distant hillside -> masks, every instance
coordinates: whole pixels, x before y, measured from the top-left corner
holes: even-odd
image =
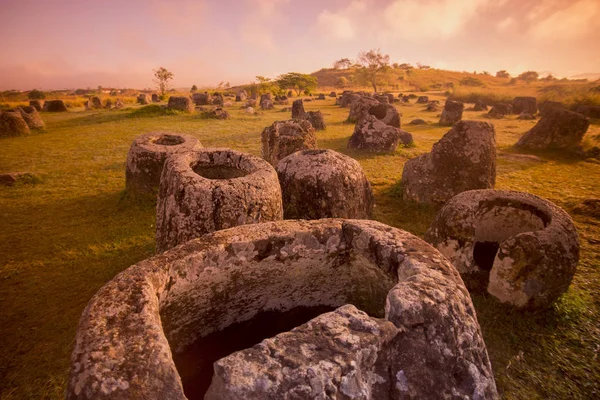
[[[569,79],[587,79],[591,81],[594,80],[600,79],[600,73],[581,73],[583,74],[579,74],[571,76]]]

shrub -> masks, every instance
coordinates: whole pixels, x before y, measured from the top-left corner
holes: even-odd
[[[35,89],[34,89],[28,93],[28,98],[32,100],[36,100],[45,99],[45,93],[39,90]]]
[[[460,82],[461,86],[478,87],[484,87],[485,85],[482,81],[476,78],[470,77],[464,77]]]

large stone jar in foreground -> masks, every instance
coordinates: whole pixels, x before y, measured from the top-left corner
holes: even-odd
[[[127,155],[126,170],[126,187],[129,192],[136,193],[156,194],[160,182],[160,178],[164,163],[168,155],[173,154],[186,152],[201,148],[201,144],[196,138],[192,136],[169,132],[151,132],[137,137],[133,142]]]
[[[130,267],[98,291],[82,313],[72,356],[67,399],[185,399],[195,382],[182,380],[174,360],[192,344],[205,336],[244,321],[250,321],[263,312],[285,312],[295,308],[321,306],[338,307],[351,304],[381,319],[369,316],[349,306],[321,316],[291,332],[266,340],[243,353],[235,353],[217,362],[207,398],[248,399],[321,398],[399,399],[467,398],[496,399],[497,393],[487,352],[469,295],[458,273],[442,255],[422,240],[406,232],[372,221],[326,219],[314,221],[284,221],[242,226],[210,234]],[[235,363],[235,357],[243,360],[244,364]],[[295,335],[290,341],[283,335]]]
[[[207,233],[240,225],[278,220],[282,219],[282,205],[280,185],[274,168],[261,158],[229,149],[202,149],[191,152],[175,155],[167,159],[163,171],[158,196],[156,230],[156,242],[157,252],[161,252],[191,239]]]
[[[277,166],[277,171],[282,191],[284,214],[284,218],[289,219],[351,218],[360,219],[366,219],[371,218],[374,202],[371,186],[360,164],[355,160],[347,156],[332,150],[306,150],[293,153],[281,160]]]
[[[469,290],[485,290],[499,300],[521,308],[542,308],[549,305],[566,291],[575,273],[579,255],[578,236],[573,222],[567,213],[549,201],[527,193],[495,190],[475,190],[461,193],[450,200],[439,212],[426,234],[426,240],[431,243],[454,264],[461,274]]]

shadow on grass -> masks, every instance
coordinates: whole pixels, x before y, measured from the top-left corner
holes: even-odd
[[[132,118],[148,118],[164,116],[177,115],[187,115],[189,114],[179,110],[170,109],[163,105],[152,104],[136,109],[126,116]]]

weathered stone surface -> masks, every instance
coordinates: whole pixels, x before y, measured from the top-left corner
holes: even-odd
[[[372,115],[368,115],[356,124],[353,134],[350,138],[348,144],[348,148],[378,152],[391,152],[395,151],[400,141],[407,145],[413,141],[412,135],[407,132],[386,124]]]
[[[168,101],[167,107],[170,109],[180,110],[185,112],[190,113],[194,112],[194,104],[191,98],[187,96],[171,96]]]
[[[247,99],[247,95],[244,93],[240,93],[236,95],[236,102],[246,101],[245,100]]]
[[[329,97],[337,98],[335,97],[337,97],[337,93],[333,91],[331,93],[330,91]]]
[[[125,105],[123,101],[124,100],[118,99],[115,102],[115,109],[118,110],[122,109],[126,106]]]
[[[519,117],[516,118],[519,120],[535,120],[536,118],[534,115],[523,112],[523,113],[520,114]]]
[[[282,219],[282,202],[280,185],[274,168],[261,158],[229,149],[198,149],[190,152],[175,154],[168,157],[163,168],[158,196],[156,226],[156,248],[159,253],[192,239],[217,230],[225,229],[239,225],[251,224]]]
[[[151,103],[152,102],[151,97],[149,94],[145,93],[142,93],[138,95],[137,99],[137,103],[143,105],[147,105]]]
[[[224,97],[222,94],[218,93],[214,93],[211,99],[211,104],[213,105],[224,106]]]
[[[579,257],[579,242],[575,226],[567,213],[549,201],[527,193],[493,190],[477,190],[462,193],[450,200],[440,211],[427,232],[426,239],[451,261],[461,274],[468,288],[472,290],[485,290],[502,302],[508,303],[520,308],[542,308],[548,306],[567,290],[574,274]]]
[[[589,118],[600,118],[600,106],[589,106],[583,105],[576,108],[576,112],[581,114]]]
[[[264,99],[260,101],[260,106],[262,110],[270,110],[274,108],[273,102],[271,100],[267,99]]]
[[[112,101],[111,99],[107,99],[105,104],[104,107],[106,109],[111,109],[113,105]]]
[[[38,112],[35,107],[31,106],[26,106],[18,109],[22,117],[30,129],[45,130],[45,124],[43,120]]]
[[[97,109],[101,109],[103,108],[101,99],[99,97],[95,96],[94,96],[89,99],[90,107],[90,108]]]
[[[488,110],[488,106],[482,101],[481,100],[477,100],[474,105],[473,110],[474,111],[486,111]]]
[[[515,97],[512,102],[512,114],[520,114],[524,113],[534,115],[537,113],[537,100],[535,97],[524,96],[520,97]]]
[[[395,100],[394,95],[391,93],[385,93],[384,95],[388,97],[388,101],[390,104],[394,102]]]
[[[491,118],[502,118],[512,113],[512,105],[510,104],[502,103],[498,103],[494,105],[493,105],[491,109],[488,113],[487,116]]]
[[[429,103],[429,99],[428,96],[419,96],[416,102],[416,103],[421,104],[425,104]]]
[[[369,109],[373,106],[380,104],[376,99],[368,97],[363,97],[361,96],[351,102],[350,107],[348,118],[347,120],[351,122],[358,122],[365,118],[368,114]]]
[[[341,97],[340,102],[340,107],[350,107],[351,103],[361,98],[362,97],[360,94],[352,92],[353,91],[344,91]]]
[[[377,94],[372,97],[380,103],[383,104],[390,104],[389,97],[385,95],[379,95]]]
[[[281,159],[297,151],[317,148],[317,141],[314,129],[310,122],[303,120],[290,120],[286,121],[276,121],[271,126],[264,129],[261,135],[262,147],[262,157],[275,167]]]
[[[6,173],[0,174],[0,186],[12,186],[17,183],[30,184],[34,184],[40,182],[40,178],[34,174],[29,172],[14,172],[10,173]]]
[[[325,100],[326,98],[325,99],[325,94],[321,93],[320,93],[317,98],[317,100]]]
[[[139,193],[156,194],[159,184],[164,163],[168,155],[176,153],[188,152],[202,147],[198,140],[192,136],[168,132],[151,132],[137,137],[133,142],[128,152],[126,166],[126,186],[128,191],[135,193]]]
[[[431,152],[409,160],[405,163],[402,175],[402,186],[404,199],[426,204],[443,204],[457,194],[468,190],[493,188],[496,180],[496,162],[495,131],[493,125],[484,122],[470,121],[460,121],[434,145]]]
[[[353,218],[358,219],[371,219],[374,199],[370,184],[359,163],[354,159],[332,150],[304,150],[292,154],[282,159],[277,165],[277,172],[282,191],[284,219]]]
[[[410,101],[410,96],[406,95],[404,96],[402,96],[402,102],[407,103],[411,102]]]
[[[212,97],[210,94],[206,93],[194,93],[192,96],[193,102],[194,100],[195,105],[199,106],[212,104]]]
[[[393,105],[389,104],[378,104],[372,106],[367,109],[367,114],[375,117],[387,125],[399,128],[401,127],[401,115],[398,111]]]
[[[534,127],[523,135],[516,144],[516,147],[527,149],[572,149],[579,145],[589,126],[590,120],[586,117],[580,114],[566,110],[554,109],[546,112]]]
[[[446,102],[439,121],[439,126],[452,126],[462,119],[463,109],[464,111],[464,105],[462,102],[447,100]]]
[[[411,125],[427,125],[427,122],[425,120],[421,119],[414,119],[408,124]]]
[[[246,107],[245,110],[245,111],[247,114],[251,114],[251,115],[255,114],[255,112],[254,108],[250,107]]]
[[[0,110],[0,137],[14,137],[19,136],[26,135],[30,134],[30,130],[20,111],[16,110],[4,111]]]
[[[81,317],[72,355],[67,399],[185,399],[183,388],[171,355],[183,352],[198,339],[235,323],[249,320],[264,310],[282,312],[298,307],[353,305],[375,316],[384,317],[388,322],[369,317],[349,306],[319,317],[298,329],[267,340],[246,352],[257,357],[240,357],[238,352],[231,355],[244,363],[232,362],[229,356],[217,362],[208,398],[253,399],[317,398],[394,399],[464,398],[493,399],[498,397],[488,356],[471,300],[457,272],[439,252],[409,233],[371,221],[318,220],[314,221],[284,221],[242,226],[206,235],[129,268],[110,281],[90,300]]]
[[[38,112],[41,111],[42,111],[42,105],[40,100],[30,100],[29,103],[29,105],[34,107]]]
[[[425,107],[424,111],[431,112],[438,112],[439,110],[439,104],[437,101],[433,101],[428,103],[426,109]]]
[[[323,114],[319,111],[309,111],[305,113],[304,118],[305,119],[312,125],[314,129],[318,131],[325,130],[326,128],[326,124],[324,120]]]
[[[44,102],[43,111],[50,112],[66,112],[68,111],[66,106],[63,100],[48,100]]]
[[[160,96],[159,98],[158,94],[154,93],[151,95],[151,99],[153,103],[157,103],[160,102]]]
[[[252,107],[252,108],[256,107],[257,103],[256,99],[249,98],[251,99],[247,99],[246,104],[245,102],[244,108]]]
[[[302,99],[296,99],[292,104],[292,119],[304,119],[305,115],[306,112],[305,112]]]
[[[230,114],[224,109],[221,107],[214,107],[212,110],[204,112],[203,112],[202,116],[206,118],[221,119],[225,120],[230,118]]]
[[[567,109],[567,108],[563,103],[554,101],[545,101],[542,103],[540,103],[539,107],[540,115],[543,116],[547,113],[552,111],[554,109]]]

